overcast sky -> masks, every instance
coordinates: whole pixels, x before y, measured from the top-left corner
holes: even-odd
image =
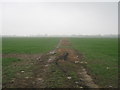
[[[77,34],[75,35],[81,34],[85,35],[106,34],[118,34],[118,3],[116,2],[3,2],[1,8],[2,12],[2,22],[1,20],[2,26],[2,34],[5,35],[40,35],[44,34],[53,35],[66,35]]]

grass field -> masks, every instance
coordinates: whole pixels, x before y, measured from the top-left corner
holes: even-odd
[[[5,54],[28,54],[45,53],[49,51],[54,49],[57,45],[59,41],[59,38],[30,38],[18,37],[14,37],[16,38],[10,37],[12,38],[2,38],[2,53]],[[28,70],[26,69],[31,70],[31,66],[33,68],[31,64],[27,65],[27,61],[29,60],[22,60],[18,58],[13,57],[11,58],[4,58],[3,56],[2,63],[2,67],[3,73],[2,73],[4,77],[3,76],[4,80],[3,78],[3,83],[9,82],[12,78],[15,78],[17,72],[20,72],[20,70]],[[16,63],[24,63],[20,65],[16,65],[18,66],[16,68],[13,64]],[[26,73],[27,76],[29,76],[29,72],[28,74]],[[25,76],[24,73],[23,75]]]
[[[70,39],[73,44],[73,47],[83,53],[86,57],[86,59],[84,59],[88,62],[87,66],[92,74],[94,74],[94,76],[96,76],[98,80],[97,81],[100,85],[105,86],[105,87],[109,85],[117,87],[118,77],[118,39],[116,38],[72,38]]]
[[[2,42],[3,47],[2,45],[2,50],[3,52],[1,53],[43,53],[51,50],[55,48],[59,41],[59,38],[29,38],[31,37],[27,38],[21,37],[22,38],[18,37],[20,38],[4,38],[3,37]]]
[[[69,38],[72,44],[72,47],[79,51],[85,55],[85,61],[89,62],[88,63],[86,66],[88,69],[91,75],[95,76],[96,77],[96,81],[100,86],[109,87],[107,86],[117,87],[118,75],[118,40],[115,38]],[[3,38],[2,41],[2,53],[5,54],[17,53],[20,54],[32,54],[41,53],[45,53],[51,50],[55,49],[60,39],[61,38]],[[4,58],[3,56],[3,64],[2,62],[3,68],[3,74],[8,76],[5,76],[6,80],[4,80],[4,82],[8,82],[6,81],[14,77],[14,74],[22,69],[22,67],[25,71],[27,67],[29,71],[31,69],[32,65],[26,66],[28,65],[26,61],[16,58]],[[19,64],[21,65],[15,68],[12,64],[18,62],[22,62],[21,61],[26,63],[24,64]],[[30,75],[32,74],[27,73]],[[31,60],[30,63],[32,62]]]

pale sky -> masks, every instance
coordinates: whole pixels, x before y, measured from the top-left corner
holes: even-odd
[[[5,0],[1,5],[1,10],[2,10],[1,14],[2,16],[1,24],[2,34],[5,35],[37,35],[41,34],[56,35],[67,35],[76,34],[76,35],[80,34],[85,35],[106,34],[118,34],[118,3],[116,2],[80,2],[76,1],[76,2],[72,0],[72,2],[67,2],[69,1],[63,2],[47,2],[49,1],[43,2],[39,2],[35,0],[35,3],[34,1],[30,2],[28,0],[25,2],[21,2],[18,0],[20,2],[15,2],[14,0],[9,1]]]

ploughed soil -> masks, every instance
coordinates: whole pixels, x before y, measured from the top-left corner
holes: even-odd
[[[3,88],[99,88],[99,86],[93,81],[92,77],[88,74],[86,69],[84,67],[85,64],[89,64],[83,60],[85,56],[83,54],[72,48],[72,46],[69,40],[67,39],[61,39],[59,43],[55,49],[45,54],[2,54],[3,58],[12,57],[13,57],[21,59],[23,60],[19,62],[14,62],[11,66],[15,68],[20,67],[25,67],[15,72],[15,77],[8,81],[3,83]],[[4,73],[3,76],[3,82],[6,78],[6,76]]]

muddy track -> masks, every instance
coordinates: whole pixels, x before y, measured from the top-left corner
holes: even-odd
[[[79,67],[75,69],[77,69],[76,73],[77,72],[78,73],[78,77],[79,79],[77,80],[82,82],[79,82],[79,86],[85,88],[99,88],[97,84],[94,83],[92,77],[89,75],[88,74],[86,70],[83,66],[83,64],[80,64],[84,62],[83,59],[84,61],[84,55],[81,54],[72,48],[71,49],[71,44],[67,39],[63,39],[60,44],[58,49],[56,51],[58,55],[55,61],[55,63],[60,70],[63,71],[66,76],[66,77],[70,76],[69,72],[68,71],[70,70],[65,70],[64,66],[63,68],[61,64],[66,63],[67,65],[67,63],[74,64]],[[67,48],[64,48],[64,46],[67,46]],[[75,82],[74,79],[73,82]],[[87,63],[86,61],[85,63]],[[62,63],[61,62],[62,60]],[[72,82],[72,79],[71,80]]]
[[[82,66],[88,62],[84,62],[84,55],[73,49],[71,44],[69,40],[67,39],[62,39],[58,44],[54,50],[42,55],[40,54],[32,55],[12,54],[3,55],[3,57],[16,57],[21,59],[25,59],[26,62],[16,63],[16,65],[21,65],[27,63],[26,65],[31,64],[32,68],[31,67],[30,71],[26,71],[23,73],[24,72],[18,72],[16,75],[16,79],[15,77],[13,81],[12,79],[12,84],[11,81],[7,83],[3,84],[3,88],[11,88],[9,87],[16,88],[55,88],[53,87],[58,88],[56,87],[61,88],[98,88],[100,87],[96,84],[94,82],[91,76],[89,74],[88,76],[87,70]],[[58,74],[54,74],[59,71],[60,74],[62,74],[60,77]],[[25,73],[30,73],[31,75],[32,76],[27,76]],[[57,77],[63,78],[60,80],[55,78]],[[56,83],[59,84],[61,85],[56,85]],[[26,61],[27,60],[29,60],[29,62]],[[51,70],[54,69],[56,70]],[[54,68],[51,68],[52,67]],[[56,81],[53,81],[54,80]]]

